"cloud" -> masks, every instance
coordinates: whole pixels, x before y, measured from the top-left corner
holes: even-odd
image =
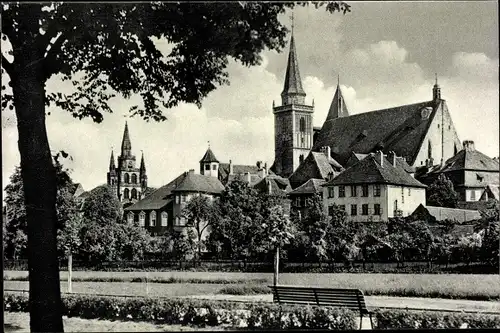
[[[498,69],[499,63],[498,59],[491,59],[483,53],[476,53],[456,52],[452,58],[452,66],[458,76],[460,76],[469,80],[491,80],[498,81]]]

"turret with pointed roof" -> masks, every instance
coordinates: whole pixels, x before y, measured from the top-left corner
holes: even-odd
[[[112,150],[110,158],[109,171],[111,172],[115,172],[116,167],[115,164],[115,160],[113,150]]]
[[[127,122],[126,122],[123,136],[121,150],[121,156],[123,157],[132,155],[131,154],[131,143],[129,135],[128,125]]]
[[[331,103],[327,117],[327,121],[329,120],[338,118],[343,117],[348,117],[349,113],[340,87],[340,83],[338,80],[338,83],[336,91],[333,99]]]
[[[300,73],[297,57],[294,37],[292,33],[290,48],[283,90],[281,94],[282,100],[282,105],[297,104],[304,104],[306,94],[304,90],[303,90]]]
[[[219,162],[212,151],[209,146],[206,152],[203,157],[200,161],[200,174],[203,175],[209,176],[218,177]]]

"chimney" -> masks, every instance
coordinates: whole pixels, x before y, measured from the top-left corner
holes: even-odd
[[[334,173],[333,172],[329,172],[328,175],[327,180],[329,181],[333,179],[334,177]]]
[[[250,172],[246,172],[245,175],[246,182],[247,181],[250,185],[251,181],[251,176]]]
[[[466,140],[463,142],[463,146],[466,151],[474,151],[475,149],[474,145],[474,141],[470,140]]]
[[[397,157],[394,151],[390,151],[388,154],[388,158],[391,162],[394,167],[396,167],[397,163]]]
[[[377,150],[376,156],[379,163],[382,168],[383,166],[384,156],[383,152],[379,150],[378,152]]]
[[[232,160],[229,160],[229,175],[233,175],[234,171],[233,168]]]
[[[325,147],[321,147],[321,151],[327,158],[331,158],[331,150],[330,146],[323,146]]]

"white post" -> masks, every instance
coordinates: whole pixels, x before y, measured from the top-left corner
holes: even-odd
[[[147,270],[146,275],[146,295],[149,296],[149,286],[148,281],[149,273]]]
[[[72,293],[72,253],[70,252],[68,256],[68,293]]]
[[[274,286],[277,286],[278,284],[279,265],[279,246],[277,246],[276,249],[275,257],[274,274]]]

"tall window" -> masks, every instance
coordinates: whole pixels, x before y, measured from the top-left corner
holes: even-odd
[[[368,204],[363,204],[362,207],[362,215],[368,215]]]
[[[133,184],[137,184],[137,176],[134,172],[134,175],[133,173],[131,177],[131,181]]]
[[[428,159],[431,159],[432,157],[432,145],[430,139],[428,142]]]
[[[133,199],[137,199],[137,191],[134,187],[131,191],[131,198]]]
[[[180,203],[180,195],[176,195],[175,197],[175,201],[177,205],[178,204]]]
[[[155,211],[151,211],[150,214],[150,226],[155,227],[156,225],[156,213]]]
[[[166,212],[162,212],[161,215],[161,226],[163,227],[168,226],[168,213]]]
[[[182,198],[181,201],[183,203],[185,203],[187,198],[188,197],[184,194],[182,194],[181,197]]]
[[[141,226],[145,226],[145,215],[146,215],[144,211],[141,211],[139,215],[139,225]]]
[[[300,197],[296,197],[295,203],[296,207],[300,207],[301,206],[301,202]]]
[[[374,204],[374,215],[381,215],[381,213],[380,204]]]
[[[357,214],[357,206],[356,204],[352,204],[351,207],[351,216],[356,216]]]
[[[364,197],[368,197],[368,185],[364,184],[363,186],[362,184],[362,196]]]
[[[129,199],[130,193],[129,189],[127,188],[125,188],[124,191],[124,197],[125,199]]]
[[[351,185],[351,197],[356,197],[357,195],[357,186],[355,185]]]
[[[394,208],[397,212],[398,208],[398,202],[396,199],[394,202]]]
[[[304,160],[304,156],[302,153],[299,157],[299,163],[302,163]]]
[[[328,187],[328,196],[329,198],[333,198],[334,196],[334,187]]]
[[[334,206],[329,206],[328,209],[328,214],[329,216],[333,216],[334,214]]]
[[[408,196],[411,196],[411,188],[408,188]]]
[[[130,224],[132,224],[134,220],[134,214],[133,212],[129,212],[127,215],[127,222]]]
[[[339,188],[339,197],[345,197],[345,187],[344,185],[340,185]]]
[[[402,186],[401,191],[402,202],[404,205],[404,189]]]
[[[381,193],[381,189],[380,184],[375,184],[374,187],[374,196],[376,197],[380,197]]]
[[[300,132],[306,132],[306,125],[304,117],[301,117],[299,122],[299,126]]]
[[[470,194],[471,192],[470,199],[471,201],[475,201],[476,199],[475,190],[471,190]]]
[[[205,165],[205,170],[209,171],[210,169],[210,165],[208,164]]]
[[[130,184],[130,178],[128,173],[125,173],[124,176],[124,183],[128,184],[129,182]]]

